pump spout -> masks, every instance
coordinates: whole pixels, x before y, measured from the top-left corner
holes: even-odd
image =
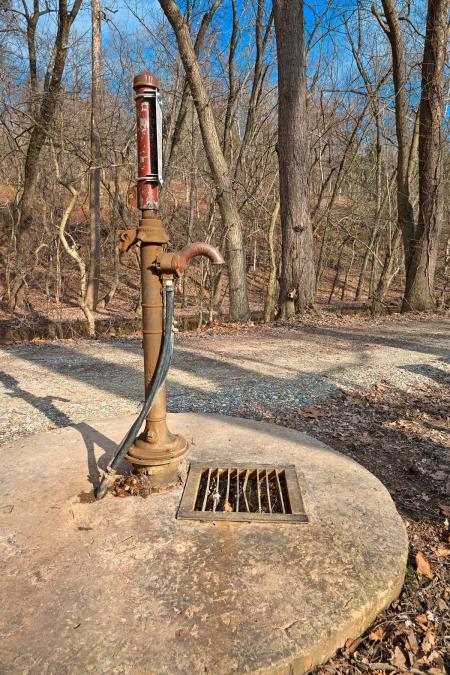
[[[183,270],[192,257],[200,255],[208,257],[213,265],[219,265],[224,264],[224,260],[220,252],[214,247],[204,242],[195,242],[184,247],[178,254],[180,262],[183,266]]]
[[[181,277],[188,263],[193,257],[201,255],[208,257],[212,264],[219,265],[226,263],[223,258],[218,249],[204,242],[195,242],[188,245],[178,252],[172,253],[166,253],[162,255],[158,262],[159,270],[163,272],[171,272]]]

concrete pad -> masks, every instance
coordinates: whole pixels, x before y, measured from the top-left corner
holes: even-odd
[[[190,459],[296,464],[310,524],[214,524],[174,519],[183,488],[147,498],[116,498],[110,495],[98,503],[84,503],[82,494],[93,490],[89,478],[97,480],[96,459],[104,466],[133,420],[130,416],[100,420],[29,437],[2,448],[0,595],[0,669],[6,673],[214,673],[300,673],[325,660],[348,639],[356,637],[400,593],[408,554],[405,528],[385,487],[364,468],[306,435],[273,425],[235,418],[190,414],[170,415],[170,429],[184,434],[192,444]]]

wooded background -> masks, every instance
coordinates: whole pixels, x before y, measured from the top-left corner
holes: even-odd
[[[199,323],[224,315],[238,321],[259,313],[266,321],[305,311],[314,304],[367,309],[375,313],[393,309],[424,310],[445,307],[448,298],[450,253],[448,221],[448,0],[315,2],[307,3],[278,0],[164,0],[158,2],[81,0],[0,0],[0,244],[2,319],[38,317],[61,321],[82,312],[94,334],[97,316],[139,312],[139,258],[135,249],[120,258],[116,230],[135,226],[140,213],[127,205],[127,193],[136,176],[135,113],[131,78],[146,68],[160,79],[164,120],[164,180],[159,204],[175,248],[199,239],[213,244],[226,254],[227,266],[218,272],[204,261],[192,266],[180,283],[179,310],[197,315]]]

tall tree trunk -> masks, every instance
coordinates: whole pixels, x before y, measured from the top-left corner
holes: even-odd
[[[393,278],[393,269],[395,258],[401,242],[402,236],[402,231],[397,226],[390,242],[390,247],[386,254],[383,266],[377,286],[377,288],[372,301],[372,314],[378,314],[382,311],[385,304],[385,299],[391,282]]]
[[[33,223],[33,202],[39,174],[39,158],[53,121],[61,89],[61,83],[67,57],[70,29],[77,15],[81,5],[81,0],[74,0],[72,10],[68,11],[67,0],[59,0],[58,9],[58,26],[52,53],[45,77],[46,85],[44,89],[37,114],[37,118],[31,131],[25,159],[23,185],[23,189],[19,204],[19,216],[16,230],[17,234],[15,275],[11,287],[8,303],[9,309],[14,309],[18,301],[19,294],[24,285],[31,266],[29,259],[33,251],[33,245],[30,235],[30,230]],[[37,96],[37,85],[33,52],[30,56],[30,77],[32,84],[33,97]],[[37,100],[32,106],[37,110]]]
[[[442,125],[444,110],[444,68],[447,46],[449,0],[429,0],[428,7],[426,35],[423,54],[421,96],[419,112],[419,210],[418,221],[412,249],[411,259],[407,270],[406,289],[401,311],[418,310],[428,310],[434,308],[433,288],[437,254],[442,229],[443,213],[443,156]]]
[[[326,223],[322,234],[321,243],[317,266],[316,273],[316,289],[317,291],[325,265],[326,254],[327,252],[327,245],[331,226],[330,213],[328,213]]]
[[[371,266],[369,284],[369,300],[373,298],[375,294],[376,288],[377,279],[378,257],[379,245],[380,235],[378,234],[374,243],[374,252],[371,258]]]
[[[377,133],[376,156],[376,201],[373,225],[368,245],[365,252],[355,295],[355,301],[360,301],[364,285],[365,276],[369,260],[372,256],[373,263],[372,268],[375,263],[374,257],[375,257],[374,247],[379,235],[381,216],[383,205],[381,197],[381,153],[382,149],[381,142],[381,131],[379,121],[377,118]]]
[[[341,267],[341,263],[345,247],[348,241],[348,238],[345,238],[342,243],[339,251],[338,258],[336,266],[336,271],[332,286],[328,300],[328,304],[330,304],[339,278]]]
[[[92,312],[97,308],[100,280],[101,232],[100,193],[101,173],[101,149],[99,129],[100,107],[101,59],[101,29],[100,0],[91,0],[91,110],[90,133],[90,146],[91,162],[89,178],[89,211],[90,231],[89,264],[85,300],[86,304]]]
[[[270,270],[265,300],[264,313],[264,319],[265,323],[269,322],[273,319],[274,313],[276,292],[277,268],[275,254],[274,238],[276,223],[278,218],[280,207],[280,202],[278,199],[272,212],[268,230],[268,249]]]
[[[349,264],[346,272],[345,277],[342,288],[341,295],[341,301],[344,301],[347,288],[347,287],[351,272],[353,265],[355,254],[355,248],[356,240],[353,240],[352,245],[351,256]]]
[[[267,67],[264,63],[264,56],[271,34],[273,22],[273,11],[269,17],[266,26],[264,26],[264,18],[265,0],[256,0],[255,35],[255,55],[250,96],[248,102],[244,133],[238,151],[234,169],[234,177],[237,178],[240,172],[246,151],[254,136],[256,123],[256,114],[261,97],[263,84],[267,73]]]
[[[169,137],[164,156],[165,178],[161,191],[161,196],[169,184],[173,168],[173,161],[176,150],[180,143],[189,107],[189,85],[185,77],[184,79],[181,99],[173,130],[173,135]],[[210,24],[222,0],[215,0],[203,17],[194,44],[194,52],[198,57],[205,37]]]
[[[250,316],[247,287],[245,255],[241,220],[235,199],[229,167],[224,156],[218,134],[211,102],[202,77],[187,23],[174,0],[158,0],[174,31],[187,79],[196,108],[205,151],[214,181],[219,209],[224,227],[227,232],[227,258],[229,275],[230,309],[230,318],[235,321],[247,320]]]
[[[404,52],[404,43],[400,20],[396,6],[395,0],[382,0],[385,22],[372,4],[372,10],[386,34],[390,43],[392,58],[392,68],[395,96],[395,113],[396,133],[398,149],[397,154],[397,220],[402,236],[406,269],[408,268],[411,255],[411,249],[415,228],[413,207],[411,202],[408,166],[409,162],[410,148],[408,129],[406,102],[406,64]]]
[[[280,284],[280,317],[284,318],[297,311],[301,311],[313,305],[315,288],[315,275],[312,227],[308,203],[308,147],[306,113],[306,62],[304,36],[303,0],[296,2],[288,0],[273,0],[273,7],[278,59],[278,146],[282,241],[282,266]]]

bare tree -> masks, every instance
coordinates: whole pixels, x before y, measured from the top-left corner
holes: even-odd
[[[275,229],[280,209],[280,201],[277,200],[272,212],[269,224],[267,239],[268,239],[269,269],[269,276],[267,284],[267,288],[264,307],[264,321],[267,323],[273,319],[275,306],[277,278],[277,268],[274,241]]]
[[[165,150],[165,182],[162,188],[164,192],[164,185],[168,185],[170,179],[173,159],[177,148],[179,146],[189,106],[189,85],[185,77],[184,79],[180,103],[173,127],[173,133],[169,135]],[[214,0],[208,11],[204,13],[194,44],[194,52],[198,57],[209,27],[214,16],[221,3],[222,0]]]
[[[314,300],[315,276],[312,228],[308,203],[308,135],[306,117],[306,74],[304,30],[303,1],[295,2],[288,0],[274,0],[273,5],[278,62],[278,153],[280,184],[281,225],[282,231],[282,261],[280,285],[280,314],[283,318],[311,306]]]
[[[443,150],[442,127],[444,112],[444,68],[447,49],[449,0],[429,0],[428,6],[426,36],[423,51],[421,97],[419,112],[419,213],[407,272],[405,294],[401,311],[434,309],[435,305],[433,294],[433,288],[438,248],[442,229],[443,213]]]
[[[382,0],[384,19],[379,14],[375,6],[371,7],[388,38],[391,47],[392,59],[392,69],[395,97],[395,119],[398,148],[397,161],[397,208],[398,226],[402,233],[406,265],[408,265],[412,240],[414,231],[414,214],[410,196],[410,189],[408,169],[408,163],[410,148],[408,129],[406,102],[406,64],[404,52],[404,41],[399,16],[395,4],[395,0]]]
[[[101,179],[101,147],[99,127],[100,111],[101,63],[101,25],[100,0],[91,0],[91,109],[90,132],[90,156],[89,205],[90,233],[90,252],[85,301],[90,310],[96,310],[98,300],[100,277],[101,233],[100,191]]]
[[[8,300],[8,306],[13,309],[18,301],[19,294],[26,280],[29,254],[32,247],[27,236],[33,221],[33,202],[38,176],[40,155],[53,121],[61,89],[62,78],[68,53],[68,43],[70,30],[81,6],[81,0],[75,0],[69,9],[67,0],[58,0],[58,25],[52,50],[49,59],[45,75],[43,92],[39,98],[36,68],[35,33],[36,23],[42,12],[39,9],[39,0],[34,0],[33,20],[30,25],[30,13],[24,1],[24,10],[28,29],[32,29],[27,31],[30,79],[33,98],[33,106],[36,116],[32,126],[25,160],[23,180],[23,189],[19,204],[19,215],[16,229],[17,245],[17,255],[15,277]]]
[[[249,308],[247,287],[245,255],[241,220],[235,199],[229,167],[224,155],[219,138],[214,115],[209,95],[204,84],[188,25],[179,8],[174,0],[159,0],[161,6],[174,31],[186,75],[197,112],[205,151],[211,170],[217,194],[217,199],[224,227],[227,232],[227,260],[229,273],[230,313],[231,320],[247,320],[249,316]]]

